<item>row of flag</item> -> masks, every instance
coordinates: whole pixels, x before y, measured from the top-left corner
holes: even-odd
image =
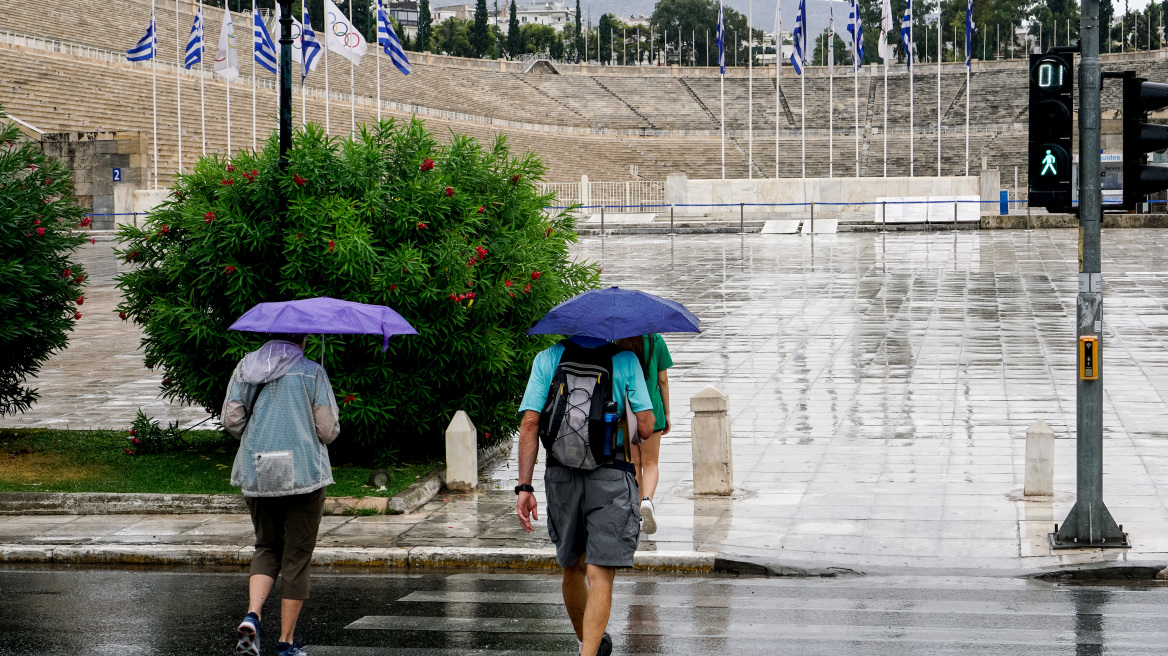
[[[368,50],[362,35],[346,20],[344,15],[331,0],[324,0],[326,18],[325,47],[357,65]],[[305,6],[302,22],[293,17],[293,29],[297,36],[299,48],[293,48],[293,61],[301,65],[303,83],[309,72],[316,70],[322,47],[313,30],[309,12]],[[213,71],[229,81],[237,79],[240,71],[231,11],[225,10]],[[382,4],[382,0],[377,0],[378,43],[400,72],[408,76],[412,69],[401,43]],[[278,74],[279,58],[275,44],[253,1],[254,32],[253,45],[255,63],[274,74]],[[201,3],[195,15],[185,53],[184,67],[190,69],[204,60],[204,24]],[[155,18],[152,10],[150,24],[144,36],[134,47],[127,50],[128,61],[148,61],[157,55],[157,32]]]
[[[794,45],[790,61],[797,75],[802,75],[807,52],[806,0],[799,0],[794,29],[792,33]],[[865,54],[862,25],[860,21],[857,0],[850,0],[848,21],[846,29],[851,37],[849,46],[854,70],[860,71]],[[879,55],[886,65],[892,54],[888,47],[887,36],[893,27],[893,15],[890,0],[881,0],[881,31],[878,43]],[[907,66],[911,71],[913,60],[912,31],[912,0],[907,0],[900,31],[900,39],[905,49]],[[716,31],[719,67],[721,74],[725,75],[725,28],[721,3],[719,3],[718,25]],[[972,31],[972,0],[967,0],[965,27],[965,65],[971,67]],[[834,53],[834,13],[831,9],[827,33],[829,52]],[[834,66],[834,56],[829,56],[829,66]]]

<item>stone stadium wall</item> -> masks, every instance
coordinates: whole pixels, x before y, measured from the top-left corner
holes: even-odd
[[[549,181],[577,182],[583,173],[595,180],[664,179],[670,172],[684,172],[692,179],[721,177],[722,151],[719,135],[719,82],[716,68],[558,66],[559,74],[541,73],[520,62],[486,61],[411,53],[415,72],[407,78],[382,61],[380,116],[401,119],[417,114],[441,137],[455,131],[486,139],[505,134],[516,152],[535,151],[546,161]],[[1025,185],[1026,64],[1016,61],[974,62],[971,83],[969,162],[965,150],[965,70],[960,63],[942,64],[939,109],[936,64],[915,67],[915,133],[909,134],[909,77],[902,66],[888,72],[888,135],[883,134],[885,77],[879,67],[867,67],[857,79],[844,71],[834,79],[833,144],[829,149],[827,68],[809,67],[804,85],[787,67],[781,80],[781,100],[776,108],[774,67],[755,68],[753,105],[749,110],[747,69],[729,69],[726,81],[727,177],[774,177],[777,139],[781,177],[873,176],[909,174],[911,138],[915,174],[938,175],[937,111],[941,111],[941,175],[975,174],[983,166],[1000,169],[1003,185],[1012,186],[1015,166]],[[140,39],[148,20],[150,3],[143,0],[69,0],[63,3],[31,3],[21,0],[0,0],[0,43],[0,101],[11,114],[46,132],[140,132],[148,154],[152,126],[151,65],[126,63],[122,51]],[[179,70],[177,43],[185,47],[194,5],[180,0],[177,36],[174,0],[158,0],[158,155],[161,183],[202,153],[227,150],[226,85],[208,72]],[[347,134],[355,114],[357,123],[377,118],[376,76],[371,47],[365,62],[353,71],[355,96],[349,96],[351,67],[340,57],[329,58],[327,120],[323,68],[309,75],[308,89],[294,88],[295,121],[301,122],[302,92],[308,121],[329,124],[331,134]],[[233,149],[252,146],[251,17],[236,15],[236,36],[244,75],[231,86],[231,144]],[[1150,79],[1168,82],[1168,60],[1162,52],[1104,56],[1106,70],[1135,69]],[[256,126],[261,138],[275,128],[274,76],[259,69]],[[210,51],[218,40],[222,10],[204,8],[205,32]],[[1104,92],[1105,116],[1119,110],[1118,84]],[[753,113],[753,171],[748,171],[749,119]],[[206,136],[201,132],[200,88],[206,97]],[[181,111],[183,159],[178,156],[177,122]],[[803,144],[804,107],[806,116],[806,150]],[[176,101],[176,87],[181,87],[181,108]]]

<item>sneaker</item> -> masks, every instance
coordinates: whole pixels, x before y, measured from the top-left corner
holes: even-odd
[[[603,636],[597,652],[597,656],[611,656],[613,650],[613,646],[611,637],[606,631]]]
[[[284,643],[277,643],[277,656],[307,656],[307,652],[301,647],[305,646],[300,639],[294,637],[292,644]]]
[[[254,613],[248,613],[238,628],[238,639],[234,654],[238,656],[260,656],[260,624],[259,617]]]
[[[646,535],[650,535],[655,533],[657,529],[654,514],[654,508],[651,499],[644,497],[640,504],[640,512],[643,523],[643,530]]]

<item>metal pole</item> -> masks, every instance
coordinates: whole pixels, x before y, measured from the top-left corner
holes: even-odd
[[[815,203],[811,201],[810,206],[810,234],[814,234],[814,213]]]
[[[1099,359],[1102,354],[1102,311],[1100,239],[1102,204],[1100,181],[1100,142],[1101,108],[1100,103],[1101,67],[1099,57],[1099,0],[1083,0],[1080,33],[1081,61],[1079,67],[1079,143],[1080,161],[1079,190],[1080,225],[1080,267],[1076,319],[1076,333],[1079,338],[1092,336],[1099,340],[1094,356]],[[1061,527],[1050,537],[1053,547],[1129,547],[1126,537],[1104,504],[1102,495],[1103,479],[1102,447],[1103,413],[1103,376],[1093,380],[1077,379],[1077,500]]]
[[[740,234],[744,234],[744,202],[740,202]]]
[[[887,232],[886,227],[886,211],[887,201],[882,201],[881,224],[881,232],[882,234]]]
[[[604,207],[605,206],[601,205],[600,210],[601,210],[600,214],[601,220],[601,235],[603,236],[605,233],[605,214]]]
[[[670,204],[670,234],[673,235],[674,233],[674,205]]]
[[[279,0],[281,12],[279,20],[280,28],[280,40],[279,121],[279,166],[282,171],[287,169],[288,163],[287,153],[292,148],[292,100],[291,96],[292,84],[291,74],[292,68],[292,0]]]

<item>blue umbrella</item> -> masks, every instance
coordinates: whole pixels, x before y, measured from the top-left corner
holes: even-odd
[[[528,334],[552,334],[586,336],[610,340],[647,334],[670,332],[700,332],[699,319],[679,303],[644,292],[614,288],[588,291],[558,305],[548,312],[535,326],[528,330]]]
[[[417,334],[416,330],[403,318],[389,307],[351,302],[325,297],[302,300],[261,303],[250,309],[230,326],[231,330],[272,333],[349,334],[379,334],[383,336],[383,351],[387,349],[390,335]]]

